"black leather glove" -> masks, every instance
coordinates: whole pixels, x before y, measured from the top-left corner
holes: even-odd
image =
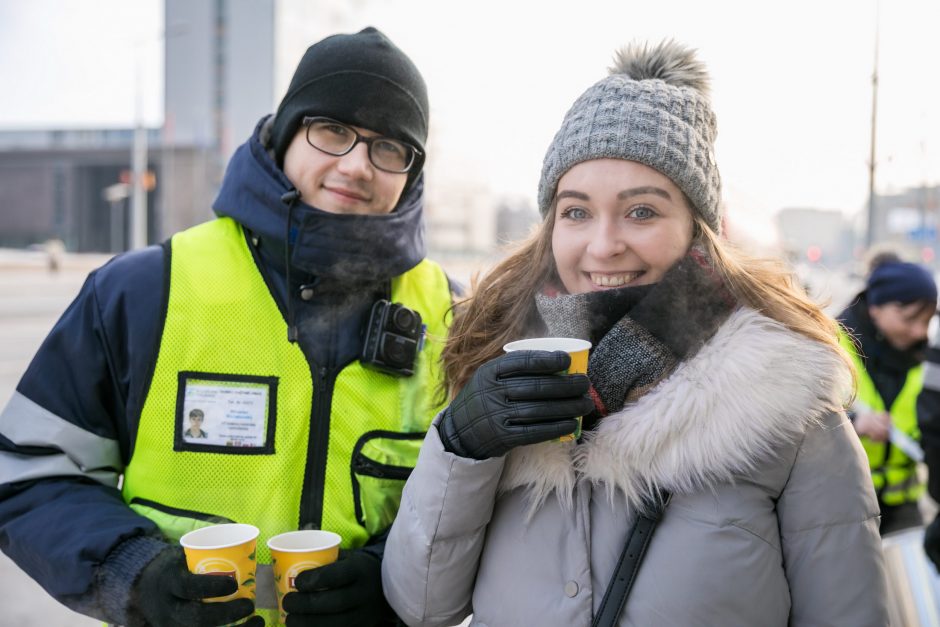
[[[560,374],[570,366],[570,356],[562,351],[512,351],[482,365],[445,411],[440,423],[439,430],[445,449],[462,457],[478,459],[501,456],[515,447],[549,440],[573,433],[577,427],[577,418],[594,410],[594,403],[587,394],[590,384],[584,374]]]
[[[381,561],[376,555],[360,550],[341,550],[338,561],[300,573],[295,580],[297,591],[288,593],[283,599],[283,608],[287,615],[286,627],[314,626],[319,627],[373,627],[394,616],[383,594],[381,575]]]
[[[940,572],[940,515],[932,522],[926,526],[924,534],[924,549],[927,556],[934,565],[936,569]]]
[[[248,599],[239,599],[223,602],[204,602],[200,599],[224,596],[234,593],[239,585],[230,577],[215,575],[196,575],[189,572],[182,548],[173,547],[161,553],[145,567],[132,590],[132,605],[129,623],[130,627],[145,626],[161,627],[166,626],[211,627],[232,623],[252,614],[254,610],[254,603]],[[259,616],[254,616],[242,625],[249,627],[263,627],[265,621]]]

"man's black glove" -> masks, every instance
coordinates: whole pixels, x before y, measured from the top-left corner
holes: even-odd
[[[342,550],[336,562],[302,572],[294,579],[297,591],[288,593],[283,599],[283,608],[287,615],[286,627],[314,626],[319,627],[372,627],[394,616],[383,594],[381,575],[381,561],[377,556],[362,550]]]
[[[594,403],[587,394],[590,384],[584,374],[560,374],[570,366],[570,356],[562,351],[526,351],[508,352],[482,365],[445,411],[440,422],[439,430],[445,449],[459,456],[477,459],[502,456],[515,447],[549,440],[573,433],[578,428],[577,418],[594,410]]]
[[[924,534],[924,549],[927,556],[934,565],[937,570],[940,571],[940,515],[932,522],[926,526]]]
[[[145,567],[133,588],[129,624],[133,627],[144,625],[156,627],[170,626],[211,627],[232,623],[252,614],[254,610],[254,603],[248,599],[239,599],[223,602],[203,602],[202,599],[225,596],[235,593],[239,584],[231,577],[215,575],[197,575],[189,572],[183,550],[179,547],[173,547],[161,553]],[[255,616],[244,623],[244,627],[263,627],[265,621],[259,616]]]

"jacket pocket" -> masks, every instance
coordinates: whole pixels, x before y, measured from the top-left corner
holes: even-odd
[[[231,523],[235,521],[224,517],[195,511],[176,508],[143,498],[133,497],[129,504],[131,509],[154,522],[166,538],[177,543],[181,537],[190,531],[220,523]]]
[[[419,450],[425,436],[424,432],[410,433],[386,431],[370,431],[360,437],[353,450],[351,460],[351,469],[353,496],[357,521],[365,528],[370,536],[379,535],[390,527],[397,513],[400,503],[402,490],[416,463]]]

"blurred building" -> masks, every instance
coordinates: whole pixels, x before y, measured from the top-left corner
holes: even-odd
[[[781,210],[776,219],[780,246],[791,261],[817,263],[833,266],[848,262],[864,263],[873,250],[892,250],[906,259],[937,266],[937,254],[940,250],[938,235],[940,228],[940,185],[929,186],[925,185],[906,189],[900,192],[876,195],[873,230],[872,251],[865,251],[864,244],[867,228],[867,208],[850,221],[839,211],[804,208],[792,208]]]
[[[219,186],[224,167],[236,146],[249,135],[258,119],[274,107],[275,0],[220,0],[213,2],[165,1],[165,74],[164,127],[146,130],[146,172],[136,178],[130,168],[135,139],[134,129],[40,129],[33,131],[0,131],[0,246],[18,247],[53,238],[62,239],[70,251],[118,252],[130,246],[131,197],[136,179],[147,191],[147,242],[160,242],[173,232],[211,218],[211,205]]]
[[[132,192],[138,178],[147,190],[146,217],[148,243],[160,242],[175,232],[213,217],[211,207],[230,155],[250,135],[259,119],[275,109],[308,45],[334,32],[353,32],[361,27],[361,16],[387,10],[381,0],[219,0],[199,2],[164,0],[164,126],[146,130],[146,173],[136,178],[131,170],[135,129],[48,129],[0,131],[0,247],[21,247],[55,238],[63,241],[71,252],[118,252],[131,248]],[[426,215],[432,251],[478,254],[491,250],[497,238],[494,202],[482,186],[441,166],[428,177]],[[429,173],[436,170],[432,150],[426,166]]]
[[[539,214],[529,203],[520,201],[515,202],[504,200],[496,208],[495,241],[501,244],[516,242],[525,238],[530,234],[534,226],[541,222]]]
[[[21,247],[51,239],[61,239],[70,250],[91,251],[123,250],[126,242],[126,224],[124,201],[108,202],[104,195],[104,189],[130,179],[130,149],[134,132],[132,128],[105,130],[48,130],[0,132],[0,247]],[[155,144],[159,139],[159,130],[150,130],[148,139]],[[155,213],[151,213],[150,231],[156,230]],[[148,197],[152,205],[156,198],[151,190]],[[123,196],[128,196],[125,184]]]
[[[896,192],[877,194],[874,199],[874,212],[872,230],[872,248],[866,251],[863,244],[867,233],[868,206],[857,217],[854,227],[857,260],[863,264],[874,251],[890,250],[900,255],[906,260],[919,262],[939,268],[940,241],[937,234],[940,229],[940,185],[921,185]]]
[[[795,262],[807,261],[811,263],[822,263],[830,266],[842,264],[853,258],[854,236],[850,225],[840,211],[809,208],[785,208],[778,213],[776,219],[780,245],[788,259]]]
[[[876,221],[874,242],[883,245],[889,245],[899,250],[908,252],[908,256],[928,263],[935,262],[938,245],[938,223],[940,223],[940,186],[925,186],[906,189],[898,193],[877,195],[875,199]]]
[[[923,230],[937,225],[940,208],[940,186],[927,186],[910,187],[897,193],[876,194],[874,217],[874,241],[895,240],[903,239],[920,240],[925,239]]]

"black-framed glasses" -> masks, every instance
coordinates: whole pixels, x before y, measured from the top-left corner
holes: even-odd
[[[359,142],[367,144],[370,162],[378,169],[393,173],[407,173],[413,166],[420,151],[416,148],[399,140],[381,136],[365,137],[348,125],[329,118],[321,117],[304,117],[302,123],[306,128],[306,139],[311,146],[327,154],[341,156],[349,154]]]

